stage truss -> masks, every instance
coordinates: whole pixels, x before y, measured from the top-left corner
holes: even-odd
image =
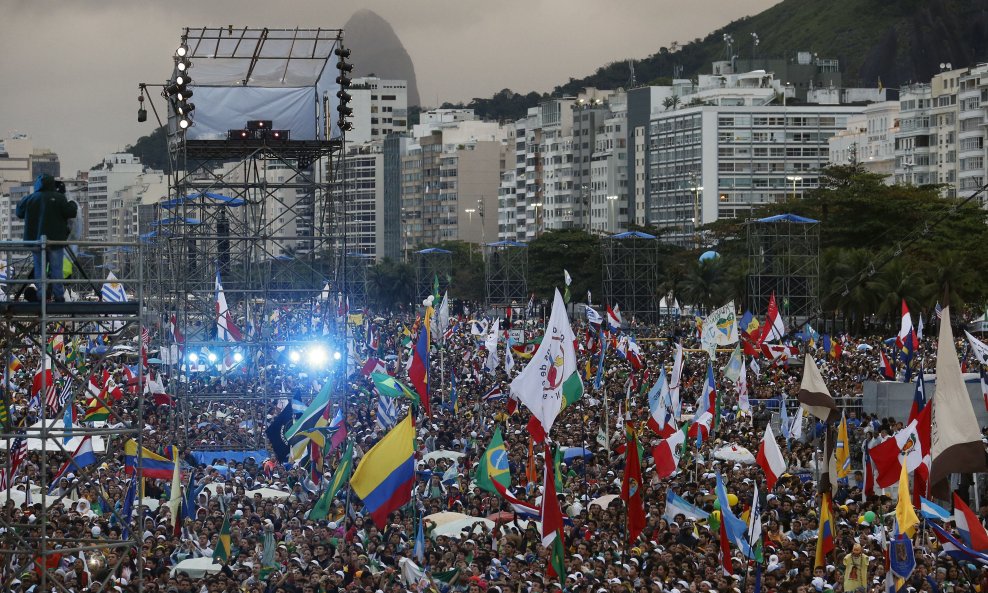
[[[434,293],[435,283],[438,279],[440,299],[447,290],[452,276],[452,252],[441,248],[427,248],[414,253],[414,260],[416,280],[416,295],[417,301],[421,301]]]
[[[659,315],[659,310],[657,293],[659,272],[658,252],[659,242],[655,236],[640,232],[624,232],[601,239],[603,278],[603,291],[605,302],[612,305],[619,305],[624,319],[629,320],[633,317],[639,322],[657,322]]]
[[[135,439],[140,447],[144,444],[143,422],[145,401],[142,389],[131,400],[133,407],[118,405],[105,393],[87,393],[90,376],[126,363],[137,369],[137,383],[143,384],[143,366],[139,362],[139,345],[143,327],[139,304],[143,296],[143,273],[138,245],[127,243],[74,243],[72,248],[102,259],[125,247],[138,255],[127,273],[117,276],[129,296],[129,302],[106,302],[90,295],[102,293],[104,279],[80,277],[64,281],[77,300],[64,303],[32,303],[14,299],[24,284],[14,280],[31,276],[31,243],[6,241],[0,245],[0,259],[7,274],[1,284],[4,295],[0,305],[0,341],[5,363],[5,379],[0,390],[4,412],[0,420],[0,468],[6,476],[0,498],[15,503],[0,513],[0,590],[13,591],[12,581],[26,572],[36,573],[39,590],[61,590],[58,559],[83,552],[95,569],[115,552],[118,561],[94,572],[92,584],[108,591],[107,580],[132,551],[141,551],[143,529],[133,529],[128,538],[90,533],[72,534],[65,530],[56,537],[56,529],[64,529],[46,509],[58,506],[75,508],[77,502],[56,491],[49,495],[48,487],[79,445],[88,438],[99,457],[106,451],[122,451],[126,440]],[[37,407],[30,404],[29,386],[41,367],[44,348],[49,348],[48,366],[53,372],[55,393],[59,394],[58,410],[50,409],[43,394]],[[81,418],[68,429],[63,422],[67,405],[79,410],[94,396],[111,414],[106,422],[82,423]],[[99,482],[98,464],[70,469],[79,485]],[[99,488],[97,504],[105,504],[107,517],[122,525],[122,515],[110,495]],[[15,474],[11,452],[19,442],[26,442],[27,455]],[[133,517],[143,517],[143,501],[135,501]],[[137,554],[137,575],[143,570],[143,554]],[[42,374],[41,394],[48,390],[47,376]],[[14,358],[23,365],[20,371],[11,370]],[[31,514],[20,512],[30,498]],[[38,470],[32,475],[24,467],[33,464]],[[127,384],[119,374],[113,378],[119,383]],[[45,280],[44,291],[51,291]]]
[[[509,306],[513,303],[522,303],[528,300],[527,288],[528,256],[527,244],[513,241],[500,241],[486,244],[485,248],[486,274],[486,303],[488,307],[496,306],[505,307]]]
[[[746,225],[749,260],[747,308],[752,311],[761,311],[765,309],[773,292],[781,314],[802,321],[819,311],[820,231],[819,221],[790,214],[784,214],[762,219],[749,221]]]

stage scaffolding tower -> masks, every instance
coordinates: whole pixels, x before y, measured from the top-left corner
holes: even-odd
[[[528,299],[527,289],[528,255],[527,244],[513,241],[500,241],[487,244],[485,252],[486,285],[487,307],[506,307],[514,303],[525,303]]]
[[[174,326],[179,332],[159,331],[162,359],[171,379],[167,385],[183,415],[174,427],[182,449],[263,449],[265,417],[280,397],[309,399],[316,390],[316,380],[294,395],[282,390],[287,378],[276,375],[274,362],[325,338],[336,309],[335,297],[342,286],[343,263],[334,247],[334,235],[342,226],[342,206],[330,197],[343,142],[330,133],[336,120],[333,52],[343,42],[340,29],[204,28],[184,29],[181,44],[187,48],[197,105],[192,126],[182,131],[174,101],[168,100],[169,151],[173,164],[169,199],[159,204],[152,230],[142,236],[156,263],[156,286],[150,302],[153,313],[164,328]],[[220,430],[214,442],[189,442],[189,429],[198,413],[210,405],[236,401],[251,411],[252,430]],[[227,322],[235,328],[226,339],[218,328],[218,294],[220,285],[228,307]],[[333,299],[319,298],[327,284]]]
[[[657,294],[659,269],[658,254],[659,242],[655,236],[641,232],[625,232],[601,238],[603,273],[603,293],[606,304],[619,305],[623,318],[630,321],[633,316],[638,322],[652,323],[658,321],[659,311]]]
[[[773,292],[781,313],[797,322],[815,314],[819,308],[820,234],[819,221],[791,214],[782,214],[761,219],[746,222],[749,265],[747,281],[747,309],[753,311],[763,311],[767,306]]]
[[[416,280],[416,294],[417,302],[421,302],[430,295],[434,294],[435,283],[438,279],[440,299],[447,290],[452,276],[452,251],[434,247],[420,250],[414,253],[414,260]],[[440,303],[434,303],[437,308]]]
[[[143,382],[143,365],[139,364],[139,344],[143,326],[140,304],[144,296],[143,262],[138,245],[130,243],[66,243],[18,241],[0,243],[0,265],[5,273],[0,282],[0,343],[4,364],[4,380],[0,392],[0,469],[3,473],[0,498],[6,503],[0,511],[0,591],[14,591],[13,580],[29,572],[36,577],[37,591],[62,590],[59,559],[84,552],[94,585],[109,591],[108,578],[134,551],[141,552],[143,527],[124,538],[89,532],[73,532],[49,512],[52,508],[78,509],[81,502],[73,500],[83,484],[99,482],[99,464],[69,467],[75,481],[66,492],[48,490],[64,465],[83,443],[89,443],[97,457],[114,457],[131,438],[143,447],[144,394],[140,389],[126,407],[118,404],[104,391],[94,397],[110,411],[107,421],[63,423],[68,408],[73,405],[80,416],[92,394],[88,389],[90,378],[105,369],[119,369],[122,363],[136,365],[138,382]],[[27,302],[23,279],[32,277],[32,250],[45,254],[45,248],[60,247],[102,258],[124,248],[138,257],[109,287],[117,296],[124,289],[127,302],[101,297],[105,280],[76,272],[65,282],[69,302]],[[106,504],[104,518],[121,524],[121,510],[114,507],[115,497],[98,488],[96,504]],[[40,294],[50,296],[52,288],[46,279],[35,286]],[[143,517],[144,501],[136,500],[133,516]],[[143,570],[143,554],[137,553],[137,574]],[[31,387],[36,376],[40,380],[37,391]],[[32,512],[21,511],[29,500]],[[32,390],[41,394],[32,404]],[[42,255],[42,269],[47,265],[47,255]],[[44,364],[52,374],[39,372]],[[25,454],[18,465],[18,450]],[[116,555],[116,562],[110,562],[111,552]]]

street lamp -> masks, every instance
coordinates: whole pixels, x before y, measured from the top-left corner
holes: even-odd
[[[469,216],[469,226],[472,227],[472,216],[477,210],[473,208],[468,208],[464,210]],[[469,250],[470,260],[472,263],[472,254],[473,252],[472,241],[469,245]]]
[[[608,201],[609,207],[609,229],[612,234],[615,232],[616,223],[615,208],[615,204],[618,198],[618,195],[609,195],[605,197]]]
[[[694,186],[690,188],[693,193],[693,219],[692,217],[694,240],[695,245],[698,249],[700,245],[698,226],[700,226],[700,196],[704,188],[694,184]]]
[[[803,181],[803,177],[799,176],[787,176],[786,179],[792,182],[793,191],[792,196],[795,201],[796,198],[796,186],[797,182]]]

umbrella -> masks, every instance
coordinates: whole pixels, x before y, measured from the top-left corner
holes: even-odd
[[[481,517],[468,516],[464,515],[462,519],[453,520],[435,528],[432,533],[432,537],[445,536],[457,539],[464,537],[464,528],[470,528],[472,533],[473,528],[482,523],[486,525],[489,529],[493,529],[495,525],[494,521]]]
[[[500,511],[487,516],[487,519],[496,522],[508,522],[514,519],[516,515],[512,512],[506,511]]]
[[[424,455],[422,459],[425,462],[432,460],[446,459],[452,461],[456,461],[465,455],[459,452],[446,450],[437,450]]]
[[[604,509],[606,509],[612,501],[613,501],[617,498],[617,494],[607,494],[609,495],[604,495],[595,499],[590,502],[589,506],[597,505]]]
[[[858,345],[856,349],[859,351],[868,351],[872,350],[872,346],[863,343]]]
[[[567,447],[563,449],[563,460],[568,461],[578,457],[592,457],[593,453],[585,448],[581,447]]]
[[[745,464],[754,464],[756,461],[754,455],[745,447],[735,444],[728,444],[714,451],[713,455],[715,459]]]
[[[170,576],[174,577],[178,573],[183,572],[187,573],[191,578],[196,579],[201,578],[208,574],[216,574],[222,571],[222,566],[213,562],[212,557],[202,557],[198,558],[190,558],[176,564],[170,571]]]

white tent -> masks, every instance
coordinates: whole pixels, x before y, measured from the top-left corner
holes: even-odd
[[[208,557],[186,559],[180,562],[173,567],[170,572],[170,576],[174,576],[181,572],[187,573],[191,578],[196,579],[202,578],[208,574],[218,574],[223,569],[220,564],[213,563],[212,558]]]

